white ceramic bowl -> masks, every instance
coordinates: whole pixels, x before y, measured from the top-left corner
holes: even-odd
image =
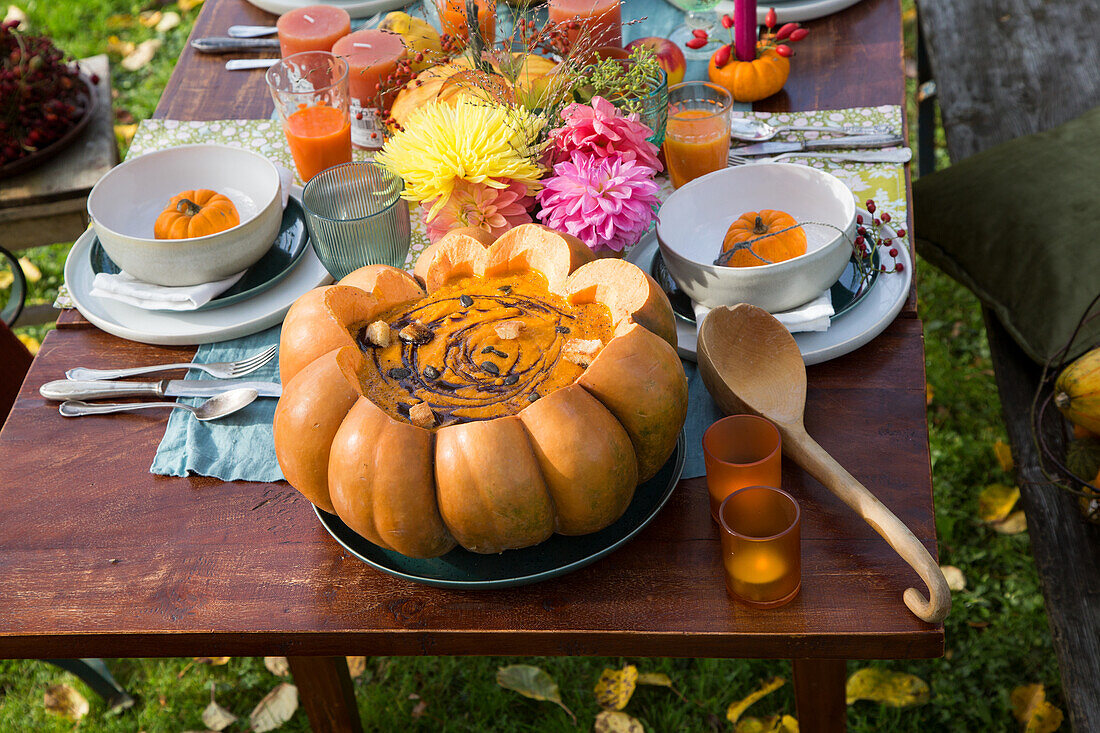
[[[851,239],[855,237],[856,217],[854,196],[840,180],[826,172],[800,165],[759,163],[723,169],[697,179],[676,190],[660,208],[657,234],[662,256],[672,278],[695,302],[710,307],[746,302],[776,313],[788,310],[816,298],[839,278],[851,256]],[[807,237],[807,254],[774,264],[740,268],[713,265],[729,226],[743,213],[765,209],[784,210],[802,225]],[[809,225],[812,221],[832,226]]]
[[[175,147],[142,155],[116,166],[99,180],[88,196],[88,214],[105,251],[121,269],[139,279],[156,284],[175,286],[193,285],[223,279],[254,264],[271,247],[278,232],[282,216],[279,172],[270,160],[250,151],[211,143]],[[173,196],[192,189],[211,189],[228,197],[237,208],[241,223],[233,228],[210,235],[189,239],[155,239],[154,222]]]

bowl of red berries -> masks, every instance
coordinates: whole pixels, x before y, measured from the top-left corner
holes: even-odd
[[[92,117],[96,96],[94,86],[99,80],[83,75],[75,61],[54,46],[48,37],[27,35],[17,30],[17,21],[0,22],[0,180],[19,174],[48,160],[77,139]]]

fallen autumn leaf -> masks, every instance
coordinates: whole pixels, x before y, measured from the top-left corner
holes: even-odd
[[[289,665],[286,657],[276,656],[264,657],[264,664],[268,671],[277,676],[284,677],[290,675]]]
[[[604,710],[596,715],[593,729],[594,733],[645,733],[644,726],[635,718],[624,712],[608,710]]]
[[[575,725],[576,717],[570,709],[564,705],[560,695],[560,691],[557,684],[551,676],[540,668],[529,665],[511,665],[498,669],[496,680],[499,686],[509,689],[529,698],[541,701],[550,701],[560,706],[571,718]]]
[[[726,717],[732,723],[736,724],[738,720],[745,710],[760,699],[783,686],[785,679],[781,677],[776,677],[771,680],[764,683],[756,690],[741,700],[732,704],[728,707]]]
[[[51,714],[62,717],[74,722],[81,720],[89,711],[90,707],[88,702],[84,696],[70,685],[63,683],[49,686],[44,694],[44,702],[46,710]]]
[[[957,567],[949,565],[945,565],[939,567],[951,591],[963,591],[966,587],[966,579],[964,573]]]
[[[253,710],[249,717],[252,730],[256,733],[263,733],[278,728],[290,719],[298,707],[298,689],[295,685],[288,683],[280,683],[267,694]]]
[[[1018,488],[1001,484],[992,484],[983,489],[980,493],[978,499],[979,518],[984,522],[991,523],[1001,521],[1007,517],[1018,500],[1020,495]]]
[[[910,674],[877,668],[863,668],[850,676],[846,684],[847,705],[851,705],[858,700],[867,700],[877,702],[894,707],[905,707],[927,703],[930,698],[930,691],[927,683],[915,676]]]
[[[1063,720],[1063,714],[1061,710],[1050,703],[1045,698],[1045,687],[1040,683],[1016,687],[1009,696],[1015,718],[1025,725],[1025,733],[1051,733],[1059,728]]]
[[[627,705],[635,690],[639,673],[635,665],[626,665],[622,670],[604,669],[594,689],[597,701],[603,708],[613,710],[622,710]]]

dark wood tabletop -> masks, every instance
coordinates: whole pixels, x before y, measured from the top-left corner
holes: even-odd
[[[194,348],[163,348],[123,341],[70,316],[44,340],[0,439],[0,657],[84,657],[88,656],[530,654],[789,658],[803,660],[934,657],[943,654],[943,627],[920,622],[901,602],[904,589],[922,582],[876,533],[830,493],[788,461],[782,483],[802,504],[803,580],[800,596],[780,610],[756,610],[729,600],[722,581],[718,532],[709,515],[704,479],[683,480],[658,517],[625,548],[566,577],[526,587],[480,592],[436,589],[383,575],[342,550],[319,524],[308,501],[288,485],[153,476],[148,470],[164,430],[167,416],[138,414],[67,421],[37,390],[72,366],[119,367],[188,360]],[[879,338],[848,355],[810,368],[806,423],[809,432],[908,525],[935,557],[936,548],[927,428],[922,328],[911,302]],[[899,3],[895,0],[867,0],[841,13],[813,23],[785,91],[768,109],[805,109],[904,103]],[[203,119],[266,117],[272,109],[260,72],[224,72],[222,58],[197,55],[185,49],[158,108],[158,118]],[[192,35],[222,35],[232,23],[270,23],[273,18],[240,0],[207,0]],[[840,672],[843,691],[843,665],[811,662],[817,671]]]

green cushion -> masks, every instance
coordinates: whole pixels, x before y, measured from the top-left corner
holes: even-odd
[[[927,259],[974,292],[993,311],[1023,349],[1034,360],[1043,363],[1066,345],[1089,303],[1100,293],[1100,106],[1058,128],[1006,142],[914,182],[914,215],[918,251]],[[1088,324],[1074,342],[1070,359],[1100,341],[1100,317]]]

